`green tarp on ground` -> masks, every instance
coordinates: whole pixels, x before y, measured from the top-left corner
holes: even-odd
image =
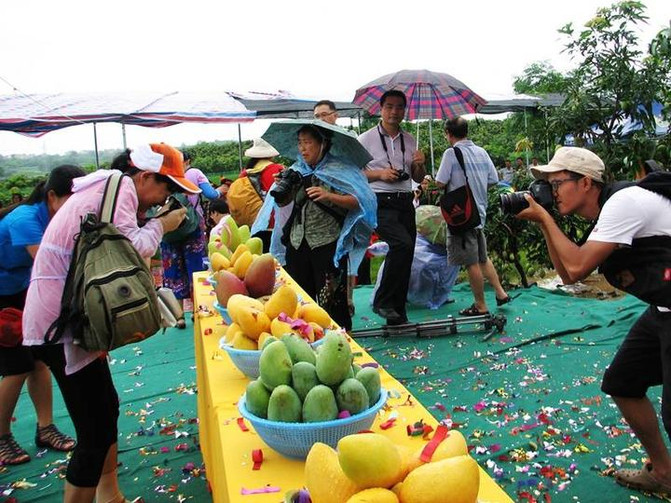
[[[195,373],[192,326],[189,322],[185,330],[169,329],[164,334],[160,333],[138,345],[124,347],[113,352],[110,365],[121,404],[119,423],[119,478],[122,489],[129,500],[141,495],[146,502],[159,501],[185,501],[204,502],[211,501],[203,471],[202,459],[198,445],[198,434]],[[15,412],[16,420],[12,426],[15,438],[33,458],[28,464],[0,468],[0,501],[33,502],[62,502],[63,482],[67,455],[37,449],[34,442],[36,414],[24,388]],[[74,429],[63,404],[59,390],[54,388],[54,421],[64,432],[73,435]]]
[[[409,338],[359,338],[360,342],[439,419],[445,419],[465,434],[474,456],[517,502],[646,502],[658,499],[617,486],[612,478],[603,475],[612,465],[639,466],[645,455],[611,401],[599,389],[601,377],[627,330],[645,306],[631,297],[612,301],[581,299],[533,288],[511,292],[516,300],[495,312],[507,316],[505,330],[483,342],[485,331],[467,325],[455,335],[428,339]],[[119,423],[120,480],[127,497],[143,496],[146,501],[211,501],[200,469],[203,462],[197,449],[195,374],[191,325],[184,331],[172,329],[139,345],[114,351],[112,369],[123,407]],[[29,464],[0,470],[0,490],[6,491],[13,482],[26,481],[0,501],[13,497],[19,502],[60,502],[64,456],[50,453],[37,457],[33,440],[35,415],[25,392],[17,408],[17,421],[12,425],[16,438],[35,458]],[[453,302],[435,311],[410,308],[411,321],[445,318],[473,302],[467,284],[456,285]],[[356,289],[354,330],[375,326],[380,320],[369,309],[370,286]],[[57,389],[54,394],[56,421],[66,432],[73,433]],[[656,389],[652,400],[658,405],[660,395]],[[487,293],[491,307],[495,294]]]
[[[515,501],[593,502],[655,501],[638,492],[616,486],[613,477],[604,476],[613,465],[639,467],[645,455],[611,400],[600,391],[601,377],[627,330],[646,306],[632,297],[611,301],[576,298],[535,288],[510,292],[515,300],[494,312],[507,316],[505,331],[484,341],[485,330],[475,331],[472,325],[457,335],[428,339],[407,338],[359,339],[375,359],[400,380],[437,419],[445,419],[466,435],[474,457]],[[429,313],[435,317],[458,316],[458,310],[470,305],[472,298],[468,284],[459,284],[454,291],[455,302],[430,313],[425,310],[408,310],[411,321],[425,319]],[[354,330],[375,326],[379,319],[368,307],[371,289],[357,290],[357,319]],[[489,307],[495,306],[493,292],[487,292]],[[659,390],[655,390],[653,402],[659,404]]]

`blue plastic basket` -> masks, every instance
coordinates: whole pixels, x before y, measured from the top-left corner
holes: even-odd
[[[215,300],[213,304],[214,308],[218,311],[222,318],[225,324],[229,325],[232,323],[232,319],[230,317],[226,308],[222,306]]]
[[[220,341],[220,348],[226,351],[234,364],[245,376],[252,379],[256,379],[260,375],[259,366],[259,361],[262,351],[260,350],[246,350],[236,349],[232,347],[221,338]],[[323,338],[311,344],[312,348],[316,348],[323,343],[324,339]]]
[[[242,416],[250,422],[259,436],[274,450],[286,457],[298,459],[305,459],[314,443],[319,442],[327,444],[335,448],[339,440],[345,436],[364,430],[369,430],[373,423],[377,413],[385,403],[388,395],[383,387],[378,401],[371,407],[363,412],[347,418],[330,421],[310,423],[289,423],[272,421],[255,416],[246,410],[244,394],[238,402],[238,407]]]

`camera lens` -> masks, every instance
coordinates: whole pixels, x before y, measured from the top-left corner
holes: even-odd
[[[521,191],[519,192],[501,194],[500,197],[501,210],[503,214],[516,214],[529,206],[529,204],[523,195],[531,193],[528,191]]]

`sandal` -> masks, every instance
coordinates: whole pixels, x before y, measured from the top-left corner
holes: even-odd
[[[44,427],[37,426],[35,440],[37,447],[42,448],[46,448],[58,451],[65,452],[72,451],[76,444],[75,440],[59,431],[53,423]]]
[[[496,298],[496,303],[499,307],[506,304],[511,302],[512,300],[512,299],[508,294],[506,297],[502,299]]]
[[[486,311],[482,312],[478,310],[475,304],[472,304],[470,307],[460,310],[459,313],[462,316],[470,317],[475,316],[482,316],[489,315],[489,311]]]
[[[16,465],[25,463],[31,460],[28,453],[18,445],[11,433],[9,433],[0,437],[0,465]]]
[[[642,491],[665,494],[667,496],[671,496],[671,485],[660,482],[651,475],[652,469],[652,464],[648,463],[639,470],[633,469],[621,469],[616,471],[614,476],[617,483],[623,486]]]

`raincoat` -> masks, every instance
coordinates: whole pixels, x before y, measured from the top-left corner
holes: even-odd
[[[324,157],[314,168],[308,165],[300,155],[295,163],[287,169],[295,170],[303,176],[313,175],[326,184],[345,194],[352,195],[357,199],[359,207],[347,212],[336,246],[336,252],[333,259],[336,268],[342,256],[349,255],[349,271],[357,271],[362,261],[372,233],[377,224],[377,200],[374,193],[369,187],[367,179],[356,165],[327,153]],[[270,252],[281,264],[285,264],[285,246],[280,242],[286,218],[276,218],[271,240]],[[251,229],[252,235],[267,228],[273,210],[279,210],[274,198],[267,197]]]

